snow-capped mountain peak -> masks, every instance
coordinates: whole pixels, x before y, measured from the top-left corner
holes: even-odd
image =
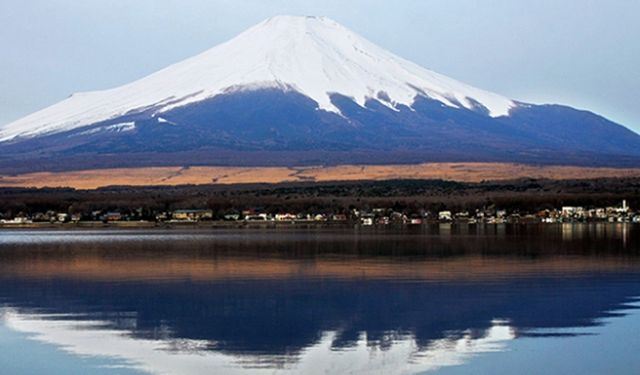
[[[0,141],[57,133],[119,117],[126,113],[152,109],[158,115],[167,111],[232,91],[271,88],[295,91],[314,100],[322,110],[339,113],[339,109],[332,103],[331,95],[340,94],[351,98],[361,106],[365,106],[367,100],[374,99],[391,108],[401,105],[411,106],[418,95],[439,101],[446,106],[473,109],[484,108],[492,118],[507,115],[515,103],[505,97],[472,87],[409,62],[374,44],[334,21],[324,17],[276,16],[259,23],[227,42],[133,82],[113,89],[75,94],[59,103],[0,128]]]

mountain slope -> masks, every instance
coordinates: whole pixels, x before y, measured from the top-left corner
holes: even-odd
[[[246,165],[285,165],[355,163],[408,163],[430,161],[504,161],[553,164],[640,165],[640,135],[592,113],[561,106],[538,106],[521,103],[467,85],[420,67],[376,46],[342,26],[327,18],[278,16],[262,22],[231,40],[203,53],[124,86],[104,91],[77,94],[59,103],[0,128],[0,169],[72,169],[96,167],[191,164]]]
[[[199,55],[176,64],[130,84],[109,90],[75,94],[62,102],[3,127],[0,131],[0,140],[8,140],[14,137],[25,137],[67,130],[150,108],[158,113],[233,91],[261,88],[279,88],[298,92],[316,101],[320,109],[339,112],[330,99],[331,93],[339,93],[352,98],[362,106],[368,98],[384,97],[383,102],[392,107],[398,104],[410,105],[417,95],[426,95],[453,107],[461,106],[472,109],[483,105],[494,116],[507,114],[514,102],[498,95],[474,88],[420,67],[396,56],[371,43],[331,20],[325,18],[307,17],[277,16],[260,23],[233,39]]]

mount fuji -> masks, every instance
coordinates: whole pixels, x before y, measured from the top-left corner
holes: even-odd
[[[457,81],[421,67],[377,46],[332,20],[322,17],[277,16],[263,21],[229,41],[129,84],[108,90],[78,93],[52,106],[0,127],[0,170],[7,172],[168,165],[305,165],[355,163],[413,163],[433,161],[490,161],[582,165],[640,165],[640,136],[632,131],[593,113],[558,105],[535,105],[519,102]]]

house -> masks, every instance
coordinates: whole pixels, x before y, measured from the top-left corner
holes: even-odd
[[[586,216],[584,207],[563,206],[561,210],[561,216],[564,218],[573,218],[580,219],[585,217]]]
[[[302,221],[312,221],[313,218],[311,214],[309,213],[306,214],[302,213],[298,213],[296,216],[297,220]]]
[[[570,206],[563,206],[561,209],[561,215],[564,217],[572,217],[576,212],[576,207]]]
[[[121,221],[122,219],[122,214],[118,212],[108,212],[102,216],[104,222],[105,221],[112,222],[117,221]]]
[[[532,223],[536,223],[541,222],[540,218],[537,216],[533,214],[526,214],[520,218],[520,222],[523,223],[527,223],[531,224]]]
[[[44,213],[40,212],[38,212],[34,214],[32,218],[34,222],[45,222],[50,220],[50,217]]]
[[[438,217],[439,221],[452,221],[452,215],[451,211],[441,211],[438,213]]]
[[[270,221],[271,219],[268,214],[264,213],[259,213],[261,214],[254,214],[246,215],[245,217],[245,221]]]
[[[361,217],[361,224],[364,226],[372,226],[373,224],[373,218],[371,217]]]
[[[241,216],[241,215],[236,213],[233,213],[229,214],[225,214],[224,216],[224,220],[227,221],[236,221],[240,220]]]
[[[213,214],[212,210],[202,209],[185,209],[183,210],[177,210],[172,213],[172,217],[174,220],[187,221],[213,220]]]
[[[598,219],[602,220],[606,219],[607,215],[607,213],[605,209],[603,208],[596,208],[595,211],[595,217]]]
[[[166,212],[159,212],[161,213],[157,213],[155,217],[156,221],[160,222],[164,222],[164,221],[168,220],[170,215]]]
[[[348,220],[347,215],[343,214],[333,214],[331,218],[332,221],[340,222],[344,222]]]
[[[390,215],[389,217],[391,222],[396,223],[405,223],[407,220],[407,218],[405,214],[401,212],[393,211]]]
[[[612,208],[612,211],[616,213],[621,215],[625,215],[629,212],[629,208],[627,205],[627,204],[626,200],[623,200],[621,206]]]
[[[375,215],[373,214],[362,214],[360,217],[360,221],[363,226],[370,226],[374,224]]]
[[[467,223],[469,220],[469,212],[467,211],[460,211],[462,212],[458,212],[455,214],[455,218],[456,222],[458,222]]]
[[[383,217],[378,217],[376,220],[376,224],[379,225],[388,225],[390,224],[390,220],[388,216],[381,216]]]
[[[295,214],[289,213],[280,213],[275,215],[275,220],[278,221],[284,221],[289,222],[294,221],[298,218],[297,217]]]
[[[15,217],[14,219],[10,220],[0,220],[0,223],[5,224],[25,224],[32,223],[32,221],[26,217]]]

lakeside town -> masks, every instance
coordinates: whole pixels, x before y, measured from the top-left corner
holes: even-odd
[[[0,214],[0,227],[11,227],[68,224],[140,226],[149,225],[203,223],[242,223],[265,224],[269,223],[318,224],[326,223],[371,226],[400,225],[417,225],[439,223],[484,224],[514,224],[596,222],[625,223],[640,223],[640,211],[632,211],[624,199],[619,206],[597,207],[567,206],[533,212],[524,212],[489,207],[472,211],[461,211],[441,210],[436,212],[427,210],[412,211],[381,207],[369,209],[351,209],[345,212],[264,212],[258,209],[218,212],[205,208],[178,209],[171,211],[156,212],[140,209],[123,211],[59,212],[54,211],[38,212],[32,214],[21,212],[15,215]]]

